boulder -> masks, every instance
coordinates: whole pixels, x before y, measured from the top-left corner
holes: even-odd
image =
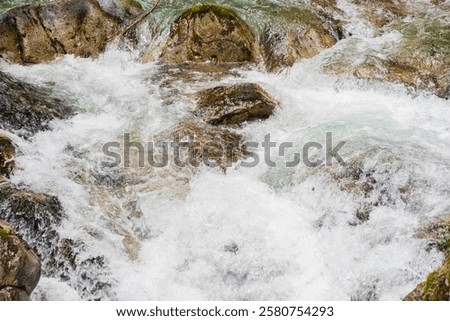
[[[232,10],[220,5],[210,4],[197,5],[182,13],[171,26],[169,37],[162,51],[161,60],[164,63],[183,63],[187,61],[196,62],[243,63],[248,63],[257,62],[259,58],[259,52],[255,35],[248,25]]]
[[[0,220],[0,301],[13,300],[18,301],[29,300],[30,295],[37,285],[41,275],[41,267],[39,258],[21,238],[16,234],[11,226],[4,221]]]
[[[289,67],[300,60],[314,57],[323,51],[333,46],[339,39],[343,38],[341,27],[339,22],[322,12],[306,8],[296,8],[292,8],[292,13],[284,16],[285,24],[273,24],[262,34],[261,41],[261,45],[266,67],[270,71],[277,71],[284,68]]]
[[[50,129],[49,123],[53,120],[60,119],[65,119],[73,115],[72,109],[68,106],[60,99],[52,98],[47,91],[32,85],[23,82],[7,74],[0,71],[0,129],[16,133],[20,136],[28,138],[38,132]]]
[[[140,13],[142,9],[138,3],[132,0],[60,0],[52,3],[27,5],[13,8],[0,16],[0,57],[12,63],[30,64],[51,62],[58,56],[69,54],[81,57],[97,57],[104,49],[109,40],[119,32],[124,22]]]
[[[0,133],[0,176],[4,176],[8,178],[12,172],[15,164],[14,160],[15,154],[15,148],[14,144],[10,138],[4,134]]]
[[[198,98],[196,115],[202,117],[205,122],[212,125],[231,125],[242,124],[243,122],[261,119],[267,119],[272,115],[278,103],[266,92],[259,85],[248,83],[243,84],[238,84],[230,86],[221,86],[201,91],[196,95]]]

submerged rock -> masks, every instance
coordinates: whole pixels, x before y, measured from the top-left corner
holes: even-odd
[[[20,301],[29,300],[31,294],[37,285],[41,275],[41,267],[39,258],[21,238],[16,234],[11,226],[4,221],[0,220],[0,301]]]
[[[0,133],[0,176],[6,176],[8,179],[14,168],[15,164],[14,160],[15,154],[15,148],[14,144],[10,138],[4,134]]]
[[[231,125],[240,124],[244,122],[260,119],[267,119],[272,115],[278,103],[266,92],[259,85],[248,83],[229,86],[221,86],[210,89],[207,89],[197,93],[198,101],[196,115],[201,116],[206,123],[213,125]]]
[[[0,57],[12,63],[30,64],[51,62],[58,56],[69,54],[81,57],[96,57],[102,52],[111,37],[115,36],[124,22],[140,13],[142,9],[138,3],[133,0],[61,0],[51,3],[20,6],[12,9],[0,16]]]
[[[163,49],[161,59],[162,63],[183,63],[187,61],[199,62],[238,63],[254,62],[258,61],[259,53],[257,45],[256,36],[247,24],[232,10],[220,5],[210,4],[197,5],[186,11],[171,25],[169,37]]]
[[[171,138],[185,144],[180,149],[180,158],[184,166],[198,167],[204,164],[211,167],[219,167],[224,170],[236,162],[247,157],[248,154],[242,136],[237,133],[224,129],[207,126],[201,126],[188,122],[180,124],[171,131]]]
[[[73,114],[72,109],[68,106],[60,99],[52,98],[48,92],[35,86],[23,82],[7,74],[0,71],[0,129],[16,133],[20,136],[27,138],[41,131],[50,129],[49,123],[53,120],[60,119],[65,119],[69,117]]]

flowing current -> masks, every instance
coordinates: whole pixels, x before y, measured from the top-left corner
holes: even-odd
[[[431,95],[409,93],[406,87],[359,80],[346,76],[327,75],[320,71],[320,66],[337,52],[349,51],[356,56],[398,40],[399,34],[389,32],[375,39],[368,26],[346,1],[337,1],[340,8],[350,16],[352,36],[314,58],[300,62],[281,74],[268,73],[257,67],[251,70],[236,70],[237,74],[220,81],[185,83],[180,80],[171,87],[186,94],[221,84],[241,82],[257,83],[279,101],[281,108],[265,122],[249,123],[238,131],[249,141],[262,142],[268,133],[275,142],[294,142],[297,151],[310,140],[324,143],[326,132],[332,132],[334,141],[347,141],[340,155],[347,161],[356,160],[378,183],[378,195],[384,195],[386,200],[372,210],[369,220],[355,224],[355,215],[368,199],[343,188],[328,174],[335,169],[279,166],[272,168],[262,162],[253,168],[233,167],[225,173],[205,166],[192,174],[175,168],[137,170],[125,169],[119,174],[104,176],[113,181],[136,175],[140,180],[119,191],[90,180],[88,173],[103,172],[98,166],[104,158],[102,145],[112,141],[121,142],[124,133],[130,133],[144,142],[190,117],[193,105],[188,95],[175,95],[168,101],[166,89],[157,80],[162,71],[158,63],[137,63],[136,52],[112,46],[99,59],[93,60],[67,56],[49,64],[23,66],[0,63],[1,69],[28,82],[50,88],[54,94],[67,100],[76,107],[77,115],[69,120],[54,122],[52,131],[40,133],[29,142],[16,137],[21,153],[17,160],[19,168],[13,178],[13,183],[26,185],[34,190],[58,196],[67,214],[60,229],[60,236],[83,242],[86,256],[103,256],[108,273],[103,276],[111,286],[111,294],[103,299],[139,300],[400,300],[442,262],[443,256],[425,240],[415,237],[417,230],[440,217],[448,216],[450,209],[450,109],[449,102]],[[75,273],[67,283],[45,276],[34,293],[35,299],[62,300],[82,300],[72,284],[83,281],[83,276]],[[243,16],[252,16],[250,9],[271,1],[226,1]],[[169,21],[192,3],[187,1],[159,12],[158,21]],[[398,191],[409,185],[408,200]],[[291,155],[282,156],[273,156],[281,164]]]

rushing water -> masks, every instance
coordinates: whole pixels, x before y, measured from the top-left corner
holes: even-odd
[[[267,121],[248,124],[239,130],[247,140],[262,141],[268,132],[277,143],[292,141],[298,149],[308,141],[324,142],[326,132],[332,132],[334,140],[347,142],[342,154],[346,160],[356,160],[380,183],[373,195],[388,195],[387,200],[373,210],[367,223],[354,224],[355,214],[368,199],[341,188],[329,173],[332,169],[270,167],[263,163],[253,168],[233,167],[226,173],[204,167],[194,174],[171,168],[159,171],[148,169],[136,172],[144,181],[117,191],[93,184],[86,173],[101,173],[102,145],[110,141],[120,141],[123,134],[129,132],[144,141],[191,116],[192,102],[183,94],[168,102],[163,88],[154,80],[161,68],[155,63],[139,64],[132,53],[112,47],[97,60],[67,57],[45,65],[22,66],[0,63],[1,69],[29,82],[49,88],[58,96],[69,99],[79,113],[68,121],[55,122],[53,131],[41,133],[28,142],[16,137],[21,153],[17,160],[19,168],[13,178],[14,183],[25,184],[38,191],[58,195],[68,215],[60,229],[61,236],[84,241],[88,254],[105,256],[115,299],[128,300],[262,300],[275,299],[298,300],[400,300],[442,262],[442,255],[423,240],[414,237],[417,229],[450,212],[450,161],[450,103],[431,95],[412,95],[402,86],[359,81],[350,77],[326,75],[320,72],[321,65],[346,48],[355,53],[352,41],[358,39],[359,53],[376,49],[400,36],[394,32],[375,39],[367,30],[368,25],[358,17],[351,26],[353,38],[341,41],[333,48],[312,59],[301,62],[283,74],[270,74],[258,69],[238,70],[239,77],[229,77],[219,83],[257,82],[280,102],[281,108]],[[42,278],[34,298],[77,300],[80,295],[70,285],[51,278]],[[177,88],[185,94],[214,86],[220,82],[179,83]],[[181,5],[172,4],[156,18],[170,21],[176,12],[196,1],[187,1]],[[268,1],[226,1],[243,13],[248,6]],[[407,202],[403,201],[399,188],[412,186]],[[346,1],[338,1],[343,11],[352,16],[352,9]],[[130,215],[126,204],[135,204],[141,215]],[[74,272],[72,281],[81,277]]]

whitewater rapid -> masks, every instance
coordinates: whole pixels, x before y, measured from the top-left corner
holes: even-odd
[[[326,171],[299,166],[295,168],[270,167],[263,163],[253,168],[233,167],[225,173],[204,166],[193,174],[170,168],[160,172],[149,170],[142,174],[146,182],[139,188],[130,187],[120,195],[98,190],[80,177],[89,172],[98,172],[103,159],[102,146],[107,142],[120,140],[124,133],[132,133],[144,141],[191,117],[192,101],[185,95],[178,96],[168,103],[163,99],[167,94],[154,78],[161,70],[157,63],[139,64],[133,52],[111,48],[97,60],[67,56],[47,65],[20,66],[0,63],[1,69],[25,81],[51,89],[54,95],[67,99],[76,107],[77,115],[69,120],[54,122],[52,131],[37,134],[30,142],[14,137],[21,153],[16,160],[19,168],[12,179],[13,183],[26,185],[34,190],[58,196],[68,216],[59,230],[61,236],[84,242],[89,255],[104,255],[110,273],[107,277],[118,300],[400,300],[442,262],[443,255],[422,240],[414,237],[418,229],[449,213],[450,106],[448,101],[426,94],[411,94],[404,86],[357,80],[351,77],[322,74],[319,67],[342,47],[348,46],[353,39],[347,39],[316,57],[299,63],[282,74],[270,74],[259,69],[238,71],[239,77],[229,77],[222,81],[190,84],[176,83],[181,92],[188,93],[226,83],[247,82],[257,83],[279,101],[281,107],[269,120],[247,124],[238,131],[248,140],[262,142],[267,133],[277,142],[294,142],[297,150],[310,141],[324,142],[326,132],[332,132],[335,141],[347,141],[342,153],[346,160],[360,159],[365,170],[374,170],[376,179],[383,183],[392,200],[374,209],[368,221],[361,224],[351,224],[364,198],[341,188]],[[81,299],[70,283],[43,277],[34,295],[34,299],[63,300]],[[361,52],[396,38],[396,34],[375,38],[356,24]],[[407,204],[401,200],[398,189],[411,182],[415,187]],[[132,259],[124,246],[124,236],[134,239],[137,258]],[[124,200],[137,205],[142,215],[127,217]]]

